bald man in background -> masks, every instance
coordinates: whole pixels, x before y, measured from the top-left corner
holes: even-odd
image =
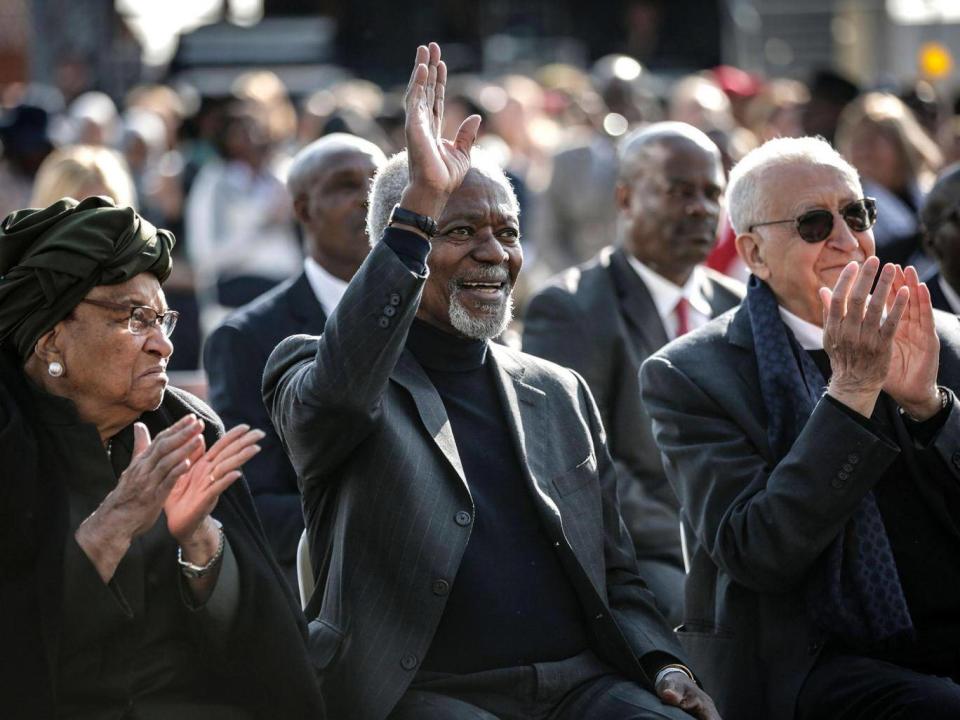
[[[204,348],[204,365],[209,376],[210,402],[229,426],[245,423],[268,433],[260,443],[262,451],[245,466],[245,473],[270,545],[294,590],[297,586],[295,561],[297,545],[305,525],[295,471],[285,453],[261,399],[262,374],[269,354],[282,339],[300,333],[319,335],[370,248],[365,229],[367,192],[374,172],[386,159],[380,148],[356,136],[340,133],[325,136],[302,149],[293,159],[287,182],[295,214],[303,233],[305,256],[303,273],[233,312],[209,337]]]
[[[741,284],[700,265],[714,244],[725,182],[720,152],[704,133],[685,123],[662,121],[635,131],[621,142],[615,199],[618,213],[615,243],[589,262],[560,274],[529,303],[524,324],[523,350],[574,369],[585,378],[598,404],[617,471],[622,513],[635,544],[641,576],[654,592],[660,609],[674,625],[681,621],[684,573],[680,542],[678,503],[667,482],[652,434],[650,419],[640,400],[638,370],[645,359],[669,341],[739,304],[745,290]]]

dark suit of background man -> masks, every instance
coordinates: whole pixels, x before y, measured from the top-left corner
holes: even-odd
[[[954,164],[943,171],[928,195],[920,212],[924,230],[924,247],[936,263],[938,269],[926,279],[931,295],[934,307],[954,315],[960,314],[960,164]]]
[[[319,334],[342,296],[349,281],[370,250],[365,230],[365,200],[373,173],[386,160],[381,150],[366,140],[342,133],[323,137],[304,148],[294,157],[287,180],[295,215],[302,229],[306,254],[303,273],[232,313],[205,343],[204,362],[209,378],[211,404],[229,426],[244,423],[268,433],[260,443],[262,450],[244,469],[271,547],[294,588],[296,584],[295,557],[298,540],[305,526],[295,472],[281,445],[262,400],[261,388],[263,372],[268,356],[282,339],[298,333]]]
[[[717,718],[710,700],[681,665],[681,651],[637,573],[633,549],[619,513],[614,472],[595,405],[584,382],[569,370],[489,342],[510,322],[510,295],[522,262],[515,195],[499,166],[471,148],[480,122],[476,115],[464,120],[453,143],[438,140],[446,71],[438,46],[420,47],[406,98],[408,155],[395,156],[378,172],[370,199],[369,234],[379,240],[319,336],[287,338],[271,355],[264,378],[264,398],[299,476],[318,586],[308,606],[312,652],[331,715],[358,720],[573,719],[686,718]]]
[[[640,573],[655,594],[663,612],[675,626],[682,614],[684,572],[680,548],[678,502],[666,479],[648,415],[640,399],[638,372],[643,361],[667,342],[739,304],[744,286],[701,265],[714,244],[725,181],[719,150],[705,134],[686,123],[666,122],[648,126],[625,137],[619,152],[620,170],[615,193],[619,218],[615,243],[588,263],[562,273],[530,301],[524,322],[523,350],[574,369],[583,376],[597,401],[618,475],[622,513],[635,545]]]
[[[640,383],[669,479],[680,497],[683,516],[695,535],[681,638],[725,715],[766,720],[939,719],[960,717],[960,429],[960,412],[953,392],[960,387],[960,329],[957,318],[932,310],[930,295],[913,268],[884,267],[871,297],[871,286],[879,268],[871,228],[876,216],[853,168],[821,138],[775,139],[748,154],[731,172],[727,196],[739,254],[753,274],[742,306],[662,349],[644,364]]]

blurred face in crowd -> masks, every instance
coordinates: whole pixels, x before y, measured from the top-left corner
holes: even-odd
[[[891,132],[866,122],[853,132],[849,147],[849,160],[863,177],[870,179],[888,189],[895,191],[904,190],[908,182],[908,170],[905,158],[898,142]]]
[[[160,405],[168,380],[165,369],[173,350],[172,343],[157,326],[146,327],[139,335],[130,332],[130,312],[125,306],[147,306],[161,313],[168,309],[159,281],[153,274],[144,272],[121,284],[94,287],[87,295],[87,299],[123,305],[123,310],[82,303],[78,304],[71,315],[38,341],[38,348],[44,353],[42,367],[27,370],[53,393],[73,400],[87,417],[116,418],[116,424],[127,425],[144,412],[154,410]],[[63,377],[51,379],[46,372],[46,363],[54,360],[61,362],[65,370]],[[32,355],[30,363],[38,362]]]
[[[427,261],[430,273],[425,286],[418,314],[419,318],[447,332],[477,339],[497,337],[511,320],[512,308],[511,293],[522,264],[517,211],[509,190],[474,167],[467,174],[461,186],[451,196],[438,222],[438,234],[432,241],[432,249]]]
[[[928,196],[922,214],[926,233],[924,239],[925,247],[929,254],[937,260],[943,277],[951,287],[960,292],[960,170],[955,169],[939,180]]]
[[[843,268],[851,261],[863,262],[876,251],[872,230],[854,232],[839,215],[840,209],[862,197],[862,188],[839,170],[831,166],[793,163],[775,166],[763,171],[762,182],[764,198],[760,205],[763,215],[756,220],[762,222],[794,218],[813,209],[825,209],[833,212],[833,227],[827,239],[816,243],[808,243],[799,236],[795,222],[760,227],[737,237],[738,251],[752,272],[769,284],[780,305],[808,322],[822,326],[822,306],[818,294],[820,287],[833,288]]]
[[[366,200],[372,177],[384,160],[383,154],[374,146],[365,143],[354,147],[341,146],[326,153],[305,186],[305,191],[294,198],[294,212],[305,232],[308,252],[315,261],[340,280],[349,281],[368,254],[370,247],[366,234]]]
[[[725,178],[719,155],[714,147],[706,147],[683,136],[675,136],[649,143],[641,149],[631,162],[625,162],[624,174],[617,187],[616,194],[625,248],[638,259],[653,270],[679,286],[685,282],[696,264],[704,261],[715,242]]]

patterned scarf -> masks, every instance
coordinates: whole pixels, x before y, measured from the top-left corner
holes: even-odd
[[[842,532],[825,551],[810,575],[806,589],[807,609],[819,626],[851,648],[867,648],[913,635],[913,626],[890,545],[873,491],[865,496]],[[746,302],[753,331],[762,397],[768,413],[768,439],[778,461],[787,455],[824,392],[825,381],[814,361],[799,345],[781,319],[775,297],[767,284],[751,275]]]

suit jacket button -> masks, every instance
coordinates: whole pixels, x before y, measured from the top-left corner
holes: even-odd
[[[389,318],[395,316],[397,311],[395,307],[391,305],[388,305],[383,308],[383,315]]]
[[[960,451],[954,452],[951,458],[954,467],[960,469]]]
[[[456,513],[454,518],[456,523],[461,526],[465,526],[469,525],[472,521],[472,517],[470,513],[466,511],[461,510]]]
[[[399,306],[401,302],[401,297],[399,293],[392,293],[389,297],[389,301],[390,305],[395,306]]]
[[[390,320],[386,317],[381,316],[378,321],[379,326],[382,328],[386,329],[390,324]]]
[[[415,655],[411,654],[405,654],[401,659],[400,663],[402,668],[409,671],[414,669],[417,665],[418,661]]]
[[[432,591],[434,595],[441,596],[445,596],[449,593],[450,587],[449,583],[442,579],[437,579],[432,582]]]
[[[831,481],[831,486],[836,489],[841,489],[845,487],[847,483],[845,479],[841,476],[845,473],[841,473]]]
[[[854,465],[858,463],[860,459],[858,454],[852,453],[848,455],[847,461],[851,464]]]
[[[854,469],[853,465],[849,463],[845,463],[842,467],[842,470],[847,473],[851,473]]]

